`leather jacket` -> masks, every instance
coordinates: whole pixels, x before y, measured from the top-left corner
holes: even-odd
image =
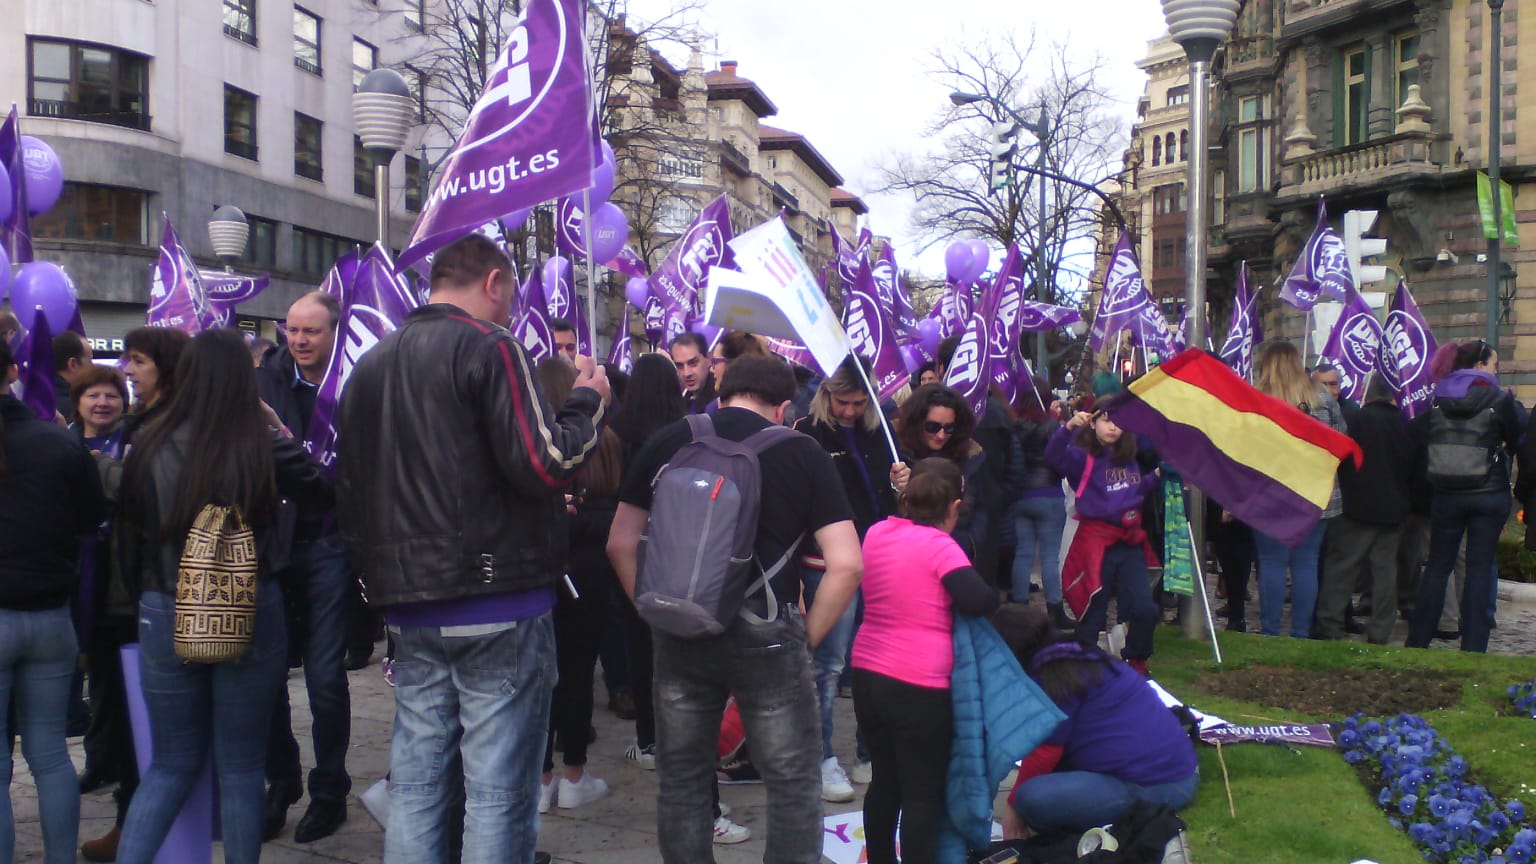
[[[429,304],[414,311],[399,328],[358,359],[343,393],[337,419],[338,518],[349,560],[366,584],[369,600],[381,606],[517,592],[553,584],[565,565],[568,542],[563,493],[570,478],[597,443],[604,412],[600,396],[590,388],[577,388],[557,413],[533,384],[533,363],[527,351],[508,331],[447,304]]]
[[[1055,420],[1043,419],[1038,421],[1032,420],[1021,420],[1017,429],[1024,462],[1021,492],[1044,488],[1052,489],[1059,493],[1063,476],[1053,468],[1045,457],[1045,450],[1053,433],[1060,424]]]
[[[811,415],[799,420],[793,428],[812,437],[831,457],[853,508],[855,526],[861,539],[873,524],[897,513],[897,500],[889,478],[892,464],[889,446],[881,430],[866,430],[861,424],[853,428],[869,483],[868,490],[848,445],[847,434],[842,427],[822,423]],[[876,500],[870,500],[869,488],[873,490]],[[870,410],[879,410],[878,406],[871,406]]]

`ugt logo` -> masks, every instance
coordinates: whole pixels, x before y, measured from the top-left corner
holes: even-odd
[[[981,347],[976,327],[968,327],[965,334],[958,344],[946,377],[946,385],[965,392],[980,379],[981,373]]]
[[[568,20],[564,3],[554,0],[533,0],[489,70],[486,89],[471,111],[472,118],[485,114],[496,119],[484,125],[484,133],[462,145],[461,152],[474,149],[517,128],[539,107],[555,83],[572,40],[571,35],[575,22]],[[553,32],[538,35],[549,40],[547,45],[531,37],[528,26],[528,12],[540,2],[552,7]],[[508,112],[522,109],[503,123],[499,120]],[[469,127],[479,129],[472,121]]]
[[[1382,371],[1390,383],[1399,389],[1407,382],[1417,381],[1429,359],[1421,347],[1428,344],[1423,328],[1413,317],[1399,310],[1394,310],[1389,314],[1383,334],[1389,350],[1390,362],[1384,364]]]
[[[1338,296],[1346,296],[1353,283],[1349,265],[1348,254],[1342,239],[1330,229],[1326,229],[1318,237],[1309,250],[1309,261],[1316,284],[1325,290]]]
[[[721,260],[724,243],[718,228],[712,221],[705,221],[691,227],[679,242],[679,247],[682,251],[677,262],[677,271],[680,277],[686,284],[697,285],[702,281],[709,268]]]
[[[856,353],[872,360],[878,359],[883,346],[881,340],[881,329],[873,319],[878,312],[872,298],[861,292],[850,294],[852,302],[848,304],[847,332]]]
[[[1114,256],[1107,276],[1100,313],[1101,316],[1130,313],[1136,311],[1148,301],[1142,277],[1133,258],[1128,254]]]
[[[1379,347],[1381,332],[1373,316],[1360,311],[1346,325],[1342,338],[1343,346],[1353,368],[1357,370],[1369,370]]]

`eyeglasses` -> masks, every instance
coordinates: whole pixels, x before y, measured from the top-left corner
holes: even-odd
[[[935,421],[925,421],[923,428],[926,433],[932,435],[937,435],[941,433],[948,435],[954,435],[958,426],[955,422],[941,424]]]

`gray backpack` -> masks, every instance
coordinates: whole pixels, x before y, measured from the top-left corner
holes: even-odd
[[[649,523],[639,545],[635,603],[640,616],[655,629],[680,638],[705,638],[722,634],[738,615],[760,624],[777,618],[777,602],[769,580],[787,564],[799,544],[797,539],[771,567],[762,570],[754,552],[760,506],[760,453],[798,433],[779,425],[764,429],[739,443],[719,437],[709,415],[687,416],[692,437],[655,476]],[[767,618],[758,617],[745,607],[745,598],[760,589],[766,593]]]
[[[1492,405],[1470,413],[1449,412],[1437,400],[1432,406],[1429,422],[1427,457],[1427,476],[1436,491],[1451,492],[1477,491],[1488,487],[1500,457],[1499,437],[1495,427],[1495,410]]]

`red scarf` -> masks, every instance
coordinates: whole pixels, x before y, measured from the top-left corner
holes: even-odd
[[[1159,567],[1159,561],[1141,524],[1140,512],[1134,512],[1127,515],[1125,524],[1119,525],[1099,520],[1079,518],[1079,525],[1062,567],[1063,598],[1076,618],[1081,618],[1094,597],[1102,588],[1102,567],[1105,554],[1109,547],[1118,543],[1142,547],[1149,567]]]

